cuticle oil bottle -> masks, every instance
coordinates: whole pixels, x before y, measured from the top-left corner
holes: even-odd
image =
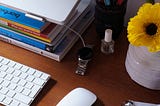
[[[105,35],[104,39],[101,40],[101,52],[106,54],[110,54],[114,52],[114,41],[112,39],[112,30],[110,29],[106,29],[105,31]]]

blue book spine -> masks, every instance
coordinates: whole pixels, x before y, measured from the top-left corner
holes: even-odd
[[[46,22],[41,21],[30,18],[25,16],[25,13],[20,12],[12,9],[10,8],[8,8],[4,6],[0,6],[0,16],[1,18],[5,18],[5,19],[19,23],[25,25],[36,29],[41,30],[41,29],[45,24]]]
[[[30,45],[41,49],[44,50],[46,50],[46,44],[44,44],[41,42],[39,42],[35,40],[24,36],[20,34],[10,30],[0,27],[0,32],[1,36],[0,34],[1,37],[2,35],[8,37],[19,41]]]

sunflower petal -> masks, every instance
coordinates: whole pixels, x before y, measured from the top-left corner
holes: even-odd
[[[137,13],[137,15],[130,19],[130,23],[129,21],[127,29],[128,33],[128,37],[127,35],[129,41],[132,45],[139,46],[146,46],[150,52],[155,52],[160,51],[160,13],[159,15],[160,11],[160,3],[156,3],[153,5],[149,3],[146,3],[142,5],[139,9]],[[150,24],[152,23],[155,24],[157,27],[157,32],[153,35],[148,35],[146,31],[146,27]]]

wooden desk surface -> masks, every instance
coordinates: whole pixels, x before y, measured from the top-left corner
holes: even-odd
[[[155,103],[160,103],[160,91],[150,90],[143,87],[132,81],[127,73],[124,65],[125,61],[128,44],[126,36],[126,32],[122,35],[120,37],[115,43],[115,53],[111,55],[105,55],[100,52],[100,40],[96,33],[94,25],[91,25],[85,33],[85,39],[86,43],[94,45],[94,55],[93,59],[89,63],[89,65],[85,76],[81,76],[74,74],[77,67],[77,51],[81,46],[82,48],[82,44],[79,40],[61,62],[56,62],[56,61],[39,55],[34,53],[12,45],[0,41],[0,55],[13,60],[48,73],[52,76],[52,78],[44,89],[35,101],[33,105],[44,106],[54,106],[69,92],[73,89],[77,87],[83,87],[88,89],[95,93],[105,106],[120,106],[123,101],[128,100],[132,100],[148,102]]]

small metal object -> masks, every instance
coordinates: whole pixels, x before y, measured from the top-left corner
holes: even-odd
[[[129,100],[127,101],[125,101],[122,106],[135,106],[133,102]]]
[[[143,102],[136,101],[128,100],[129,101],[125,101],[122,105],[123,106],[160,106],[160,104],[156,104]]]
[[[93,56],[93,52],[91,48],[89,47],[85,47],[81,48],[78,52],[78,65],[77,69],[75,73],[80,75],[84,75],[85,74],[88,62],[90,61]]]

